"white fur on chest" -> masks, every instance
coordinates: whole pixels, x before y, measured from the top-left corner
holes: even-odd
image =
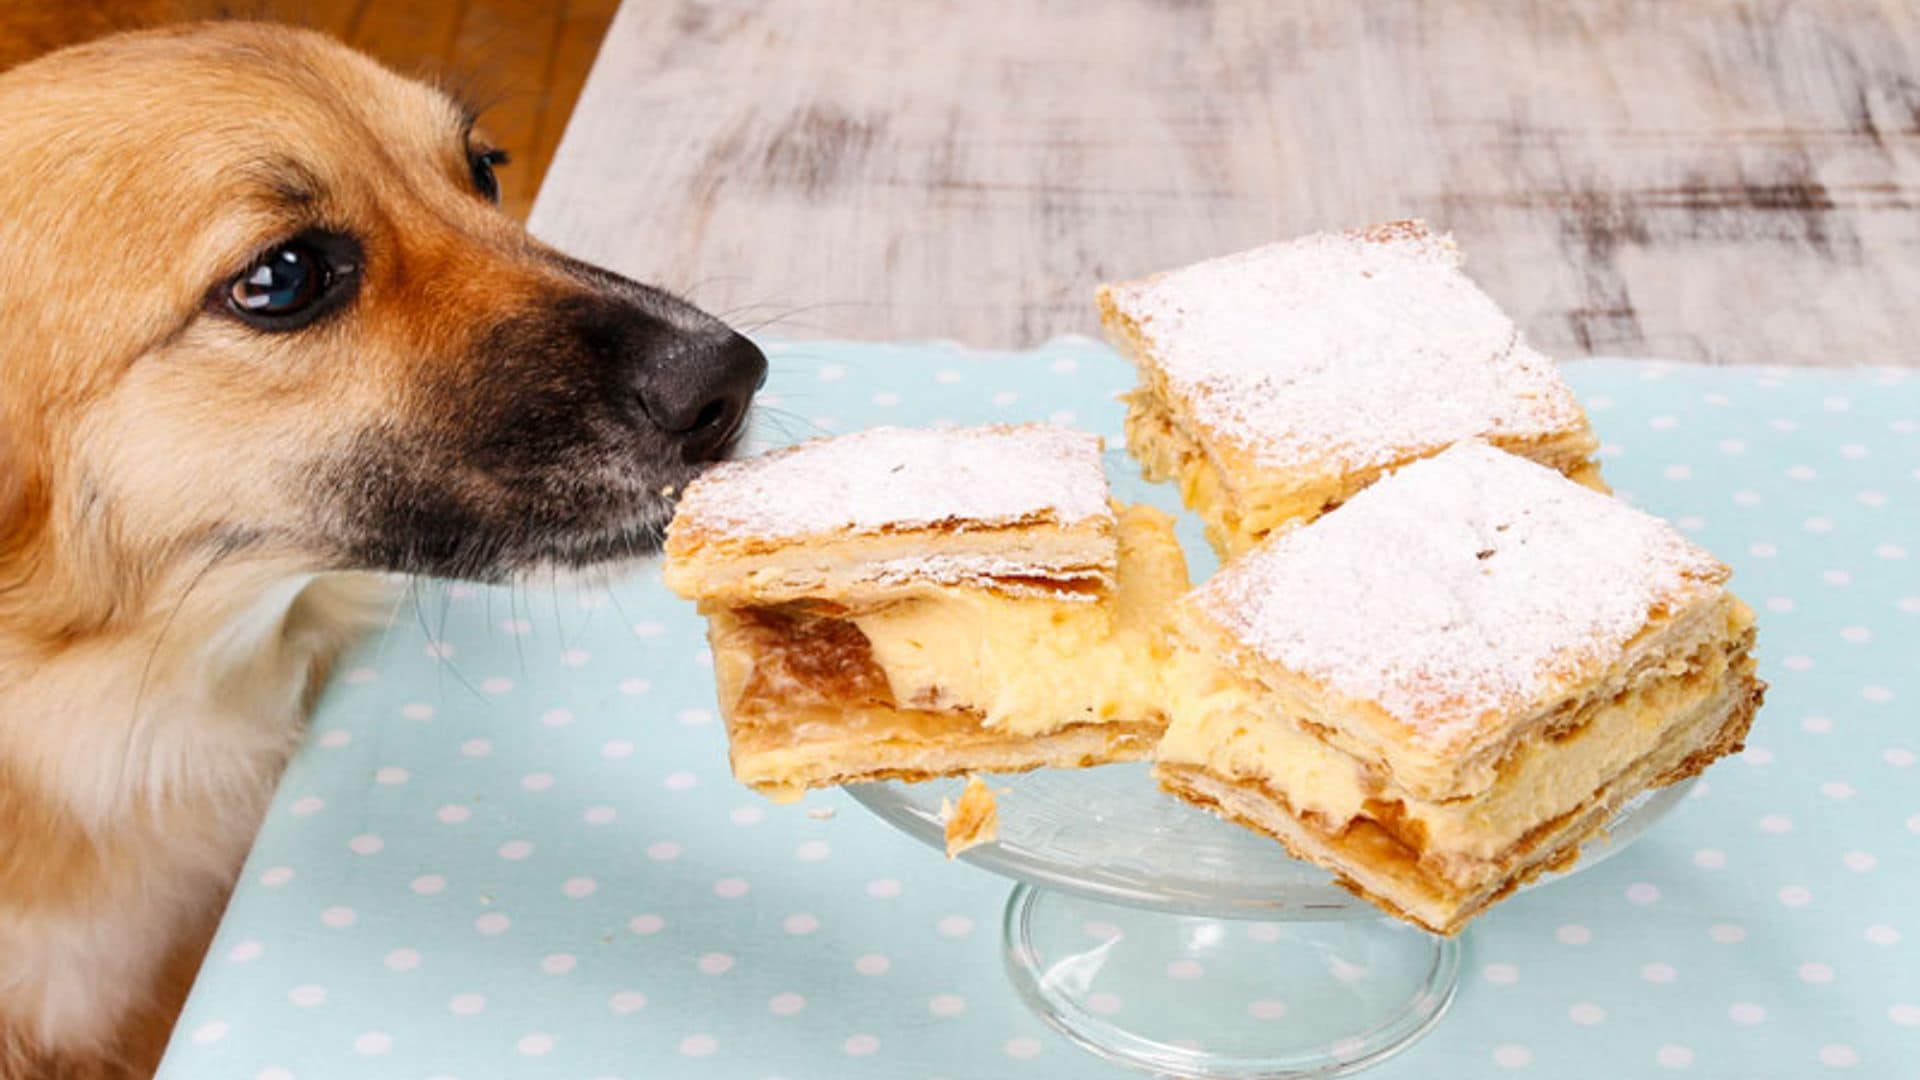
[[[251,591],[245,603],[181,609],[150,634],[84,644],[64,651],[5,693],[7,715],[0,717],[0,751],[15,776],[29,778],[42,797],[62,807],[101,850],[103,871],[83,904],[29,913],[0,908],[0,998],[38,999],[36,1026],[51,1045],[103,1039],[172,948],[176,934],[209,918],[242,861],[303,723],[302,709],[312,673],[355,636],[380,609],[386,586],[365,576],[288,577]]]

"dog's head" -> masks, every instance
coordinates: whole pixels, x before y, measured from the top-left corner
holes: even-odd
[[[717,320],[668,294],[570,259],[535,241],[494,207],[496,150],[449,95],[396,75],[318,34],[237,22],[127,35],[58,53],[0,76],[0,449],[0,555],[30,541],[108,574],[137,575],[197,551],[256,552],[316,568],[382,569],[492,579],[541,563],[580,565],[652,549],[671,510],[673,491],[732,445],[766,364],[758,349]]]

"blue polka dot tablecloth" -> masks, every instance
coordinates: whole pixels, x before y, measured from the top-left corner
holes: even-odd
[[[1016,1001],[1002,974],[997,923],[1008,883],[894,833],[836,790],[777,807],[729,779],[701,621],[645,568],[617,584],[418,585],[391,622],[343,662],[277,795],[161,1073],[170,1080],[460,1077],[1051,1080],[1124,1076],[1055,1035]],[[1433,1034],[1371,1075],[1386,1079],[1495,1076],[1920,1077],[1920,372],[1843,373],[1587,361],[1566,369],[1605,443],[1605,472],[1624,497],[1671,519],[1734,566],[1736,588],[1760,612],[1762,672],[1773,688],[1744,753],[1713,768],[1679,809],[1624,854],[1575,878],[1512,899],[1474,924],[1459,1001]],[[771,443],[880,424],[1052,419],[1118,438],[1128,367],[1101,344],[1067,339],[1021,354],[976,353],[942,345],[776,344],[758,439]]]

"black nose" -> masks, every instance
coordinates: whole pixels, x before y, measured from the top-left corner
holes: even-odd
[[[690,461],[700,460],[723,448],[739,429],[752,396],[766,377],[766,357],[749,339],[731,331],[722,330],[711,335],[680,337],[652,356],[639,374],[638,397],[647,417],[659,428],[682,439],[683,455]]]

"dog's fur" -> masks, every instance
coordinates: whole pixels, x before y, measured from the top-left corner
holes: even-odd
[[[0,1080],[136,1076],[148,1072],[328,661],[385,601],[384,571],[495,579],[541,564],[580,565],[650,550],[671,507],[668,494],[728,445],[765,361],[720,323],[671,297],[562,257],[532,240],[474,191],[472,118],[441,92],[399,77],[318,34],[232,22],[140,32],[63,50],[0,76]],[[275,244],[310,229],[349,239],[350,295],[307,328],[277,334],[249,326],[226,306],[229,284]]]

